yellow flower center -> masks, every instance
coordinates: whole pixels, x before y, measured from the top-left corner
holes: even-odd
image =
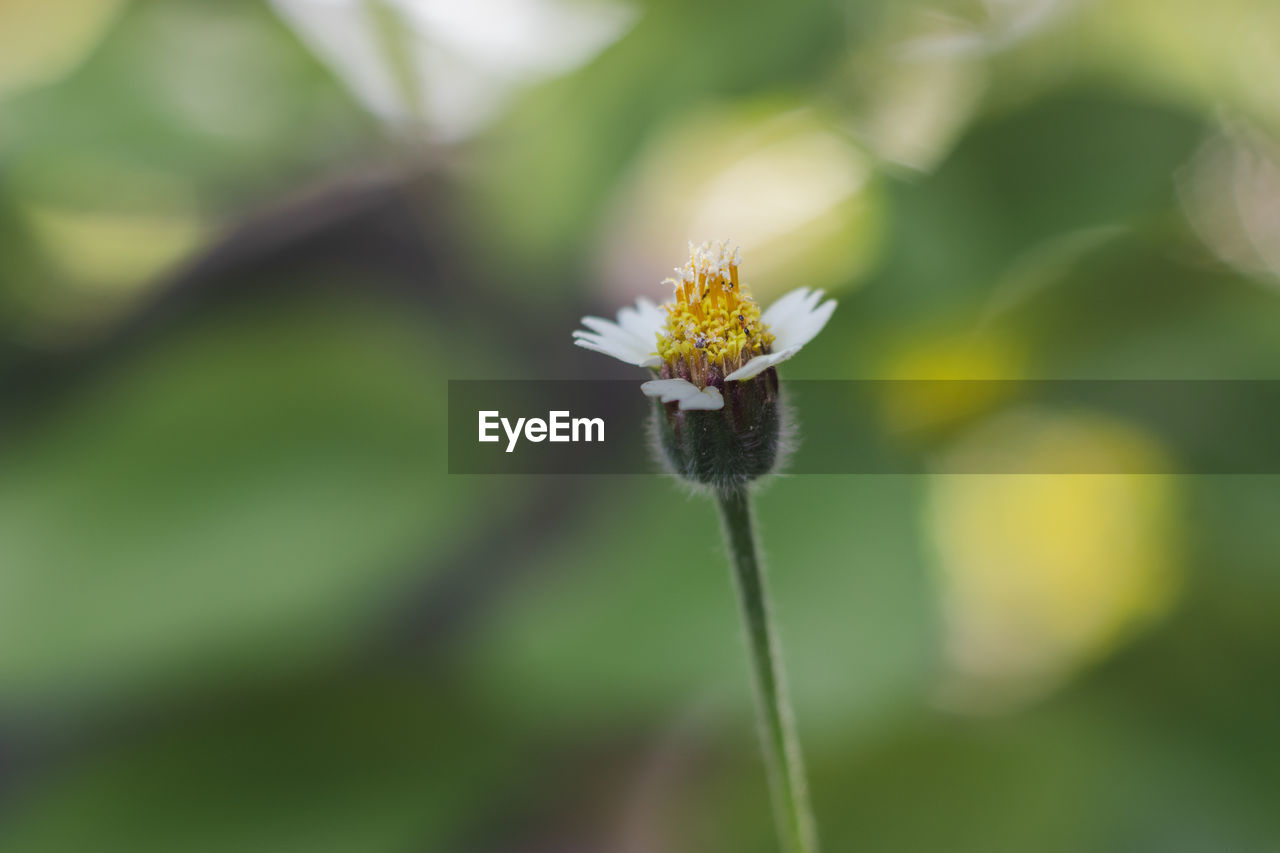
[[[760,309],[739,279],[738,252],[728,252],[724,243],[714,245],[705,243],[696,247],[690,244],[690,261],[676,270],[677,278],[665,280],[674,288],[675,301],[665,305],[668,320],[657,336],[657,354],[671,367],[671,375],[687,378],[702,387],[717,374],[722,378],[743,365],[753,357],[769,352],[774,337],[762,322]]]

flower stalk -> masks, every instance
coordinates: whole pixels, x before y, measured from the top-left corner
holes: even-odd
[[[582,317],[584,328],[574,332],[574,344],[650,370],[652,378],[639,389],[653,400],[653,447],[661,465],[696,491],[716,495],[745,625],[757,699],[764,757],[784,853],[818,853],[816,833],[753,523],[749,492],[750,483],[777,471],[791,442],[790,415],[781,391],[776,365],[794,356],[823,329],[837,306],[820,292],[803,287],[788,293],[761,312],[740,275],[740,255],[723,244],[689,245],[690,259],[667,283],[673,287],[673,299],[661,307],[643,298],[618,312],[616,322],[593,316]]]
[[[798,738],[788,696],[780,646],[773,623],[772,612],[755,532],[749,492],[745,486],[717,492],[717,500],[746,632],[755,688],[762,746],[780,840],[785,853],[818,853],[816,833]]]

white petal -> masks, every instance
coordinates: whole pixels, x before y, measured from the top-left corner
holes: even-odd
[[[575,344],[608,355],[630,364],[643,367],[659,367],[662,361],[654,353],[657,333],[665,321],[662,311],[650,301],[642,298],[638,300],[635,308],[625,307],[618,312],[618,323],[594,316],[583,317],[580,322],[591,331],[579,329],[573,333]]]
[[[680,400],[679,406],[680,410],[719,410],[723,408],[724,404],[723,398],[719,389],[713,386],[708,386],[693,397]]]
[[[591,332],[584,330],[576,330],[573,334],[574,340],[585,340],[632,364],[638,364],[649,359],[653,349],[615,326],[611,326],[600,332]]]
[[[629,353],[619,351],[609,347],[604,346],[592,341],[581,339],[575,339],[574,344],[580,347],[607,355],[614,358],[631,364],[635,363],[633,359]]]
[[[799,352],[801,347],[797,346],[764,355],[757,356],[753,358],[740,368],[732,372],[725,377],[726,381],[738,381],[752,378],[770,367],[789,359]]]
[[[631,338],[616,333],[595,333],[582,330],[577,330],[573,335],[575,341],[581,340],[603,348],[613,353],[618,353],[629,361],[633,362],[647,355],[640,346]]]
[[[796,317],[804,315],[813,309],[822,296],[822,291],[815,291],[808,288],[800,288],[786,295],[775,303],[762,315],[762,319],[771,329],[787,327]]]
[[[651,397],[659,397],[663,403],[678,402],[680,409],[717,410],[723,408],[723,398],[718,389],[712,386],[702,389],[684,379],[665,379],[645,382],[641,386],[642,393]]]
[[[800,307],[811,292],[809,288],[802,287],[785,294],[769,306],[762,314],[762,321],[770,327],[785,320],[791,313]]]
[[[762,320],[775,336],[775,346],[782,350],[803,346],[819,333],[829,319],[835,308],[834,299],[820,304],[824,291],[800,288],[785,295],[769,307],[762,315]]]
[[[783,297],[766,312],[769,318],[766,322],[773,325],[780,325],[784,326],[795,318],[809,312],[822,296],[822,291],[815,291],[808,288],[799,288]]]
[[[593,332],[585,330],[574,330],[573,339],[584,339],[588,341],[643,356],[648,355],[648,348],[633,337],[622,332],[616,328],[602,332]]]
[[[625,307],[618,312],[618,322],[622,328],[647,342],[652,342],[665,325],[666,316],[662,310],[650,300],[642,297],[637,299],[636,308]]]
[[[655,368],[661,366],[661,359],[655,356],[648,356],[635,350],[619,345],[614,342],[603,343],[594,337],[584,336],[575,339],[575,345],[610,356],[621,361],[637,366]]]
[[[653,380],[642,383],[641,388],[643,394],[652,397],[660,397],[662,402],[666,403],[684,399],[700,393],[698,387],[684,378]]]
[[[581,318],[581,323],[593,332],[603,335],[610,335],[631,336],[616,323],[602,318],[591,316],[585,316]]]
[[[782,349],[799,348],[810,342],[825,326],[834,312],[836,305],[835,300],[828,300],[820,305],[816,304],[823,294],[818,290],[806,303],[806,311],[798,312],[787,318],[780,325],[769,328],[775,334],[775,345]]]

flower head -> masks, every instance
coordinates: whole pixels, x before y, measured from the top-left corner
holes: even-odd
[[[583,317],[584,330],[574,331],[575,344],[657,372],[660,378],[641,385],[643,393],[677,405],[682,410],[697,409],[716,410],[725,406],[721,390],[728,383],[751,379],[799,352],[825,325],[835,308],[834,300],[822,301],[823,292],[800,288],[789,293],[762,312],[739,275],[740,254],[723,243],[689,244],[689,261],[664,283],[672,285],[673,299],[660,307],[645,299],[619,311],[616,323],[596,317]]]
[[[674,298],[660,307],[641,298],[634,308],[622,308],[614,322],[595,317],[583,317],[584,328],[574,332],[575,344],[651,370],[656,377],[640,385],[643,393],[654,399],[654,445],[669,470],[691,483],[729,493],[775,470],[788,444],[789,424],[774,365],[792,357],[824,327],[835,308],[834,300],[822,301],[822,292],[802,288],[791,292],[762,312],[739,275],[740,255],[723,244],[689,245],[689,261],[669,280]]]
[[[727,252],[725,244],[695,246],[690,243],[690,261],[676,271],[677,277],[665,280],[673,287],[674,300],[664,306],[666,317],[663,328],[657,333],[657,353],[671,371],[704,388],[714,378],[729,376],[756,356],[765,354],[776,338],[762,322],[760,308],[739,280],[739,251]]]

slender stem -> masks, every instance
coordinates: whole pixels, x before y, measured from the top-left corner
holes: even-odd
[[[756,692],[763,749],[780,836],[785,853],[817,853],[818,847],[801,754],[787,692],[779,643],[773,625],[770,605],[753,525],[753,516],[748,490],[741,488],[718,493],[718,503],[746,630]]]

